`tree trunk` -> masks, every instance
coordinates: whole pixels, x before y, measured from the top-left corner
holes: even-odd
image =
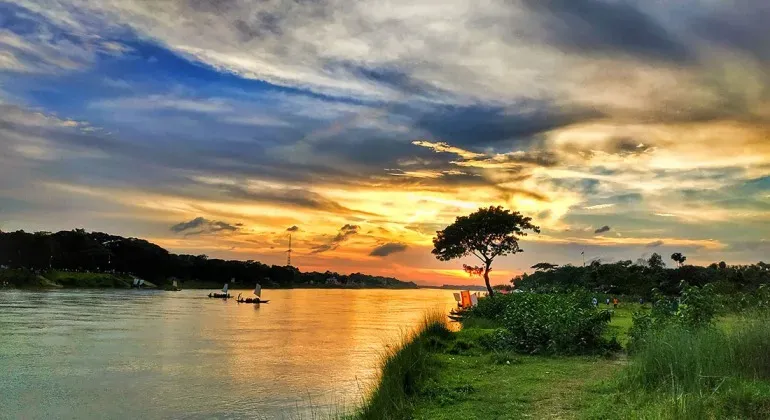
[[[494,296],[494,292],[492,286],[491,286],[489,277],[490,265],[486,263],[485,267],[484,276],[485,283],[490,297]]]

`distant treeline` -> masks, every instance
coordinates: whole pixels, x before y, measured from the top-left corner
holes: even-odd
[[[57,270],[128,273],[160,285],[168,285],[174,278],[198,286],[210,285],[219,287],[234,278],[238,284],[251,284],[259,281],[265,287],[289,287],[301,286],[417,288],[414,282],[403,282],[393,278],[354,273],[347,275],[330,272],[300,272],[297,268],[289,266],[266,265],[252,260],[247,261],[212,259],[204,255],[173,254],[159,246],[142,239],[128,238],[97,232],[87,232],[81,228],[70,231],[28,233],[23,231],[9,232],[0,232],[0,265],[13,269],[27,269],[41,271],[52,269]]]
[[[516,289],[539,291],[561,291],[585,289],[600,293],[650,298],[657,292],[666,295],[678,295],[686,285],[701,287],[710,284],[715,292],[722,294],[745,293],[754,292],[762,286],[770,284],[770,265],[763,262],[749,265],[728,265],[724,262],[714,263],[706,267],[689,265],[681,265],[675,268],[666,268],[660,255],[654,254],[647,260],[640,260],[635,263],[629,260],[606,264],[595,262],[583,267],[569,265],[559,266],[542,262],[532,267],[537,270],[532,274],[524,274],[510,280]]]

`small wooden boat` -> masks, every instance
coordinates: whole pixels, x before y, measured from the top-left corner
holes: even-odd
[[[181,290],[178,286],[177,280],[173,280],[172,285],[165,288],[166,291],[181,291]]]
[[[238,296],[237,301],[239,303],[250,303],[254,304],[267,303],[270,301],[268,300],[261,300],[261,286],[257,283],[253,292],[256,297],[254,298],[242,298],[240,293]]]
[[[262,300],[259,298],[243,298],[239,297],[236,301],[239,303],[249,303],[254,304],[267,303],[270,301],[268,300]]]
[[[228,294],[228,284],[226,283],[223,288],[222,291],[224,293],[209,293],[208,297],[210,298],[214,298],[227,299],[232,298],[232,296]]]

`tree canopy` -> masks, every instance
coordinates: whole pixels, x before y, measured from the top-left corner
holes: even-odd
[[[490,297],[495,293],[489,282],[489,273],[493,260],[497,257],[523,252],[519,245],[520,238],[527,235],[529,230],[539,234],[540,228],[532,224],[532,219],[515,211],[511,211],[500,206],[491,206],[487,208],[481,208],[470,215],[457,217],[454,223],[437,232],[437,236],[433,240],[434,248],[432,252],[438,260],[447,261],[472,255],[481,261],[482,266],[472,266],[464,265],[464,269],[470,273],[483,275]]]
[[[252,284],[258,282],[269,287],[290,287],[302,285],[325,285],[329,279],[334,278],[334,284],[352,287],[395,287],[412,288],[417,286],[411,282],[403,282],[393,278],[354,273],[349,275],[332,272],[300,272],[297,268],[289,266],[268,265],[253,261],[224,260],[201,255],[172,254],[159,246],[142,239],[122,237],[99,232],[86,232],[82,228],[69,231],[28,233],[23,231],[0,232],[0,265],[15,269],[28,269],[37,271],[56,270],[129,273],[162,286],[170,283],[170,278],[176,278],[187,284],[202,286],[219,287],[234,277],[239,284]]]
[[[682,254],[683,253],[672,253],[671,258],[672,260],[678,263],[679,266],[682,266],[685,261],[688,258]]]

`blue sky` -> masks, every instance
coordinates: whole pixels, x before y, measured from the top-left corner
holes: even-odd
[[[537,262],[580,263],[580,253],[606,261],[684,252],[693,263],[766,261],[770,246],[770,96],[768,86],[770,47],[764,27],[770,10],[761,0],[664,2],[588,0],[451,1],[439,7],[415,1],[241,1],[20,0],[0,3],[0,228],[34,230],[85,228],[150,239],[173,251],[283,263],[288,228],[294,225],[295,263],[302,269],[363,271],[428,282],[465,282],[458,262],[440,263],[429,254],[434,231],[481,206],[502,205],[533,216],[543,233],[522,243],[525,253],[497,262],[495,281],[504,281]]]

